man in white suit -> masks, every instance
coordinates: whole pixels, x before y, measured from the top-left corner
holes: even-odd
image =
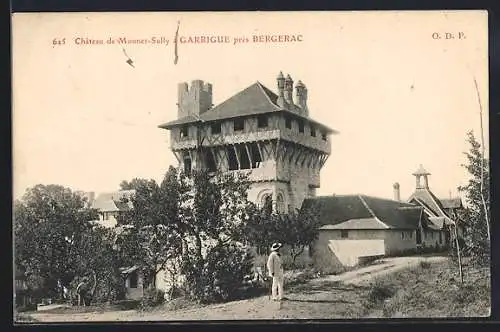
[[[279,249],[282,247],[282,243],[274,243],[271,248],[271,253],[269,256],[267,263],[267,267],[270,277],[272,277],[272,297],[274,301],[281,301],[283,298],[283,287],[284,275],[283,271],[282,260],[279,253]]]

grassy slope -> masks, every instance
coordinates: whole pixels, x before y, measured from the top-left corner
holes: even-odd
[[[145,318],[152,320],[172,319],[177,320],[206,319],[341,319],[374,317],[378,318],[385,317],[429,318],[438,317],[484,317],[490,315],[490,269],[482,268],[465,267],[464,285],[460,284],[457,269],[451,262],[433,263],[423,262],[417,267],[401,271],[375,279],[370,284],[358,285],[346,285],[339,281],[331,282],[309,283],[306,278],[295,278],[297,283],[288,283],[287,298],[279,308],[265,296],[239,301],[207,306],[195,306],[187,301],[180,299],[146,312],[126,312],[126,320]],[[79,311],[96,310],[110,317],[98,315],[97,319],[109,320],[124,319],[119,313],[126,308],[95,308],[73,308],[60,310],[59,314],[53,313],[52,318],[68,317]]]
[[[464,267],[464,284],[460,283],[457,266],[450,262],[442,264],[434,264],[422,263],[416,268],[405,270],[374,281],[367,295],[366,309],[368,316],[399,317],[422,317],[486,317],[490,315],[491,299],[490,268],[475,268],[471,266]]]

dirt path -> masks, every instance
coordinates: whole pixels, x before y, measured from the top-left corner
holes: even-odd
[[[445,257],[415,257],[408,257],[386,258],[370,266],[341,274],[336,276],[328,276],[312,280],[305,284],[294,287],[286,295],[287,299],[281,303],[270,301],[268,296],[207,306],[202,308],[168,311],[138,312],[134,310],[124,311],[66,314],[34,313],[29,315],[39,321],[60,321],[101,321],[194,320],[221,320],[272,319],[316,319],[351,318],[361,317],[362,303],[366,296],[367,283],[374,278],[419,264],[419,262],[424,260],[433,262],[444,261]]]

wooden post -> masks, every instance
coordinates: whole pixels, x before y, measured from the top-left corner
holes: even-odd
[[[235,153],[238,165],[238,169],[240,170],[241,169],[241,165],[239,155],[235,144],[232,145]]]
[[[459,274],[461,282],[462,284],[463,282],[463,272],[462,267],[460,250],[458,238],[457,225],[455,220],[455,224],[453,225],[455,236],[454,235],[455,239],[457,253],[459,268]]]

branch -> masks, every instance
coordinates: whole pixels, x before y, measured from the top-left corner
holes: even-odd
[[[477,83],[475,76],[473,76],[475,87],[477,94],[480,113],[480,118],[481,140],[481,175],[480,190],[480,194],[484,210],[485,218],[487,226],[487,230],[488,242],[490,242],[490,226],[488,212],[484,195],[483,191],[484,181],[484,158],[485,152],[483,128],[483,119],[482,105],[479,91]]]

